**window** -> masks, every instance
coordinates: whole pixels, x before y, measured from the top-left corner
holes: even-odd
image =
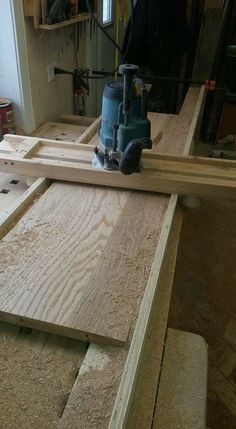
[[[107,25],[111,23],[112,21],[112,0],[103,0],[103,25]]]

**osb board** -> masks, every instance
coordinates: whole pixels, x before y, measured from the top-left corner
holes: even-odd
[[[118,343],[127,341],[130,330],[136,319],[146,283],[142,281],[147,264],[152,262],[166,209],[169,201],[169,197],[150,194],[109,190],[98,187],[81,186],[59,183],[52,186],[3,240],[0,247],[0,287],[0,316],[3,320],[35,327],[51,332],[92,341]],[[159,151],[163,141],[168,140],[168,151],[181,153],[185,145],[200,89],[191,89],[180,116],[175,117],[171,116],[172,125],[161,130],[158,126],[158,115],[152,115],[153,131],[158,139]],[[154,235],[156,239],[154,248],[149,247],[149,238]],[[14,265],[10,256],[14,255]]]

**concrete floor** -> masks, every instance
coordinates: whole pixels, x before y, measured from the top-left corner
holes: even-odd
[[[169,326],[202,335],[206,340],[209,346],[208,391],[208,408],[207,425],[212,429],[236,429],[236,423],[236,202],[203,199],[200,207],[196,209],[185,209],[184,219],[181,237],[174,284],[174,288],[169,320]]]

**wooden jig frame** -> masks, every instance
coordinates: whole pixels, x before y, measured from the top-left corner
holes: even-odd
[[[109,425],[109,429],[122,429],[127,427],[127,422],[131,405],[133,400],[140,367],[148,334],[149,327],[151,322],[153,311],[158,312],[163,301],[161,294],[161,278],[165,261],[168,244],[173,234],[174,229],[176,226],[175,222],[178,199],[178,195],[171,195],[165,217],[153,264],[140,310],[125,366]],[[205,97],[204,87],[200,92],[194,115],[192,119],[184,151],[184,155],[188,155],[191,149],[194,137],[197,130]],[[91,141],[99,126],[100,119],[98,119],[96,124],[89,127],[81,137],[80,143],[87,143]],[[166,328],[166,319],[162,327],[157,333],[160,346],[159,355],[160,363],[163,350]],[[11,160],[12,153],[6,149],[4,154],[1,159],[8,162]],[[25,155],[22,151],[23,158],[16,157],[15,161],[18,163],[29,161],[23,157]],[[7,140],[14,145],[15,136],[12,136]],[[169,303],[168,298],[164,306],[167,314]],[[181,219],[178,219],[177,229],[180,229]],[[31,138],[32,147],[37,142]],[[26,142],[25,138],[21,136],[22,142]],[[28,150],[28,142],[25,148],[26,153]],[[44,185],[44,179],[39,179]],[[19,203],[19,209],[24,204]],[[10,220],[13,221],[14,213]],[[25,169],[24,174],[28,174]],[[8,218],[6,213],[5,220]],[[156,369],[159,373],[160,368]],[[171,293],[171,289],[168,293]]]
[[[114,187],[148,191],[184,195],[188,194],[201,196],[205,195],[217,197],[236,198],[236,166],[235,161],[188,156],[179,156],[147,152],[143,153],[143,159],[144,167],[141,173],[126,176],[116,171],[108,171],[93,168],[92,161],[94,150],[94,145],[75,144],[32,137],[25,137],[6,135],[5,142],[17,144],[17,148],[14,152],[2,153],[0,148],[0,170],[8,173],[12,172],[35,177],[46,177],[50,179],[59,180]],[[90,138],[88,130],[86,136]]]

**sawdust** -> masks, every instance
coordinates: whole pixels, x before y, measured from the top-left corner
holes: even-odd
[[[62,414],[70,392],[75,380],[77,369],[76,364],[57,353],[44,359],[33,351],[13,342],[8,342],[4,335],[0,340],[0,427],[6,429],[39,429],[56,428]]]
[[[115,399],[122,374],[127,356],[128,350],[124,348],[107,346],[103,347],[91,345],[88,351],[84,362],[82,366],[77,380],[75,384],[69,401],[66,408],[58,429],[82,429],[86,428],[93,429],[103,429],[108,427]]]

